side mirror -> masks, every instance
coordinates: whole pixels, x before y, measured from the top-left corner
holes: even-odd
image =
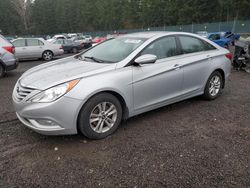
[[[151,64],[156,62],[157,58],[157,56],[150,54],[144,54],[146,55],[139,56],[139,57],[135,59],[135,63],[140,64]]]

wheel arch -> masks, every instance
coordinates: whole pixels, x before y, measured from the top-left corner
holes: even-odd
[[[111,90],[103,90],[92,94],[89,96],[88,97],[85,102],[81,105],[81,107],[78,112],[76,120],[77,130],[79,133],[78,122],[80,113],[83,108],[87,102],[88,101],[92,98],[102,93],[108,93],[116,97],[119,101],[122,107],[122,120],[124,120],[128,119],[129,115],[129,110],[126,102],[124,98],[119,92]]]
[[[219,72],[222,76],[222,80],[223,82],[222,85],[223,83],[222,88],[226,87],[225,86],[225,73],[223,69],[219,68],[218,68],[214,70],[209,76],[213,74],[215,72]]]

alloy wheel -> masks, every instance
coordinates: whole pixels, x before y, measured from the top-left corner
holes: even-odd
[[[216,75],[212,77],[209,84],[209,92],[212,97],[216,96],[219,92],[221,87],[221,81],[219,76],[217,75]]]
[[[44,52],[43,56],[44,60],[48,61],[52,59],[53,55],[51,52],[47,51],[45,52]]]
[[[117,119],[117,109],[115,105],[109,102],[102,102],[95,106],[90,115],[89,120],[90,126],[95,132],[100,133],[104,133],[110,130],[114,125]]]

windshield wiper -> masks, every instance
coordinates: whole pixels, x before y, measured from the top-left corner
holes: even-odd
[[[84,58],[90,59],[94,61],[99,63],[103,63],[104,61],[97,58],[90,56],[92,57],[86,56],[84,56]]]

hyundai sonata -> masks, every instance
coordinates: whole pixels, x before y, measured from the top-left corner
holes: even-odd
[[[122,120],[163,106],[203,94],[206,99],[212,100],[218,97],[225,86],[226,81],[230,74],[232,56],[229,51],[206,39],[195,34],[176,32],[146,32],[124,35],[101,43],[78,55],[37,66],[23,74],[16,84],[13,93],[13,101],[17,116],[23,124],[39,133],[49,135],[60,135],[81,133],[92,139],[101,139],[113,133],[118,127]]]

